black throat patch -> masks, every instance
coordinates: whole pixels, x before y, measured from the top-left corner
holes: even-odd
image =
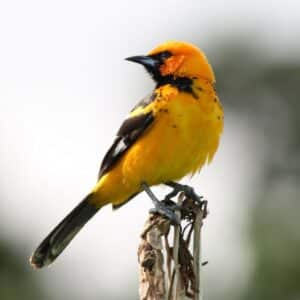
[[[171,75],[166,75],[168,76],[162,76],[156,81],[157,83],[156,88],[158,88],[167,84],[169,84],[176,88],[180,91],[182,92],[186,92],[190,94],[196,99],[198,99],[199,98],[197,94],[194,92],[192,87],[193,81],[191,78],[185,77],[175,77]]]
[[[192,87],[193,80],[187,77],[175,77],[171,75],[166,75],[168,76],[161,76],[157,82],[157,88],[167,84],[169,84],[175,87],[180,91],[192,93],[193,92]]]

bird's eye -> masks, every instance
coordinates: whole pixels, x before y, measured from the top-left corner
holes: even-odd
[[[167,51],[165,51],[152,55],[149,56],[157,60],[158,64],[161,65],[163,64],[166,59],[172,56],[171,52]]]
[[[160,59],[163,61],[172,56],[172,54],[168,51],[163,51],[165,52],[161,52],[159,55]]]

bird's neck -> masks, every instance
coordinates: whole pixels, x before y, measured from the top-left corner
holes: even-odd
[[[189,93],[195,98],[199,98],[201,93],[201,92],[205,91],[206,92],[214,92],[214,84],[210,81],[206,79],[199,77],[175,77],[171,75],[167,75],[169,76],[162,76],[158,82],[157,80],[157,84],[156,89],[162,87],[166,85],[170,85],[175,88],[180,92],[185,92]]]

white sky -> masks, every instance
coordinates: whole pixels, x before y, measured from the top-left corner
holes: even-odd
[[[13,234],[32,250],[44,236],[93,186],[101,159],[111,142],[120,122],[132,105],[150,91],[153,85],[139,66],[123,61],[126,56],[146,53],[158,43],[170,39],[197,41],[205,51],[219,40],[238,32],[237,36],[252,38],[255,49],[256,43],[268,46],[268,55],[273,59],[297,56],[299,51],[300,9],[299,1],[135,1],[64,1],[11,1],[0,1],[0,175],[1,199],[1,233],[8,238]],[[253,167],[253,160],[263,160],[263,151],[253,154],[260,142],[251,128],[241,120],[227,113],[224,135],[221,146],[214,163],[192,182],[199,186],[198,190],[210,200],[210,215],[205,227],[205,258],[209,260],[208,276],[214,276],[220,268],[230,268],[234,278],[241,275],[241,271],[247,263],[247,246],[240,239],[247,218],[246,209],[248,204],[238,205],[251,199],[253,188],[259,181],[259,171]],[[68,290],[79,298],[93,299],[102,291],[109,293],[113,299],[122,299],[122,294],[129,285],[137,284],[136,279],[127,279],[129,274],[136,274],[136,254],[138,238],[150,201],[143,195],[114,214],[107,207],[84,229],[53,267],[39,273],[59,295],[57,287]],[[215,279],[219,284],[221,290],[233,282],[222,276]],[[119,290],[114,287],[117,281]]]

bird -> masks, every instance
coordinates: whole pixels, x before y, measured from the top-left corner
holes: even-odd
[[[112,144],[103,159],[101,164],[97,182],[91,191],[50,233],[40,244],[30,258],[31,265],[36,268],[41,268],[52,263],[61,253],[85,224],[105,205],[111,204],[114,209],[118,209],[144,190],[151,198],[158,211],[172,218],[172,213],[157,200],[150,187],[161,184],[169,185],[177,192],[185,187],[177,182],[186,175],[194,175],[205,165],[211,162],[219,145],[220,139],[224,125],[224,112],[215,88],[215,77],[214,72],[203,51],[193,44],[180,41],[167,41],[157,46],[146,55],[133,56],[126,58],[127,61],[134,62],[142,65],[155,83],[154,89],[134,107],[120,127]]]

